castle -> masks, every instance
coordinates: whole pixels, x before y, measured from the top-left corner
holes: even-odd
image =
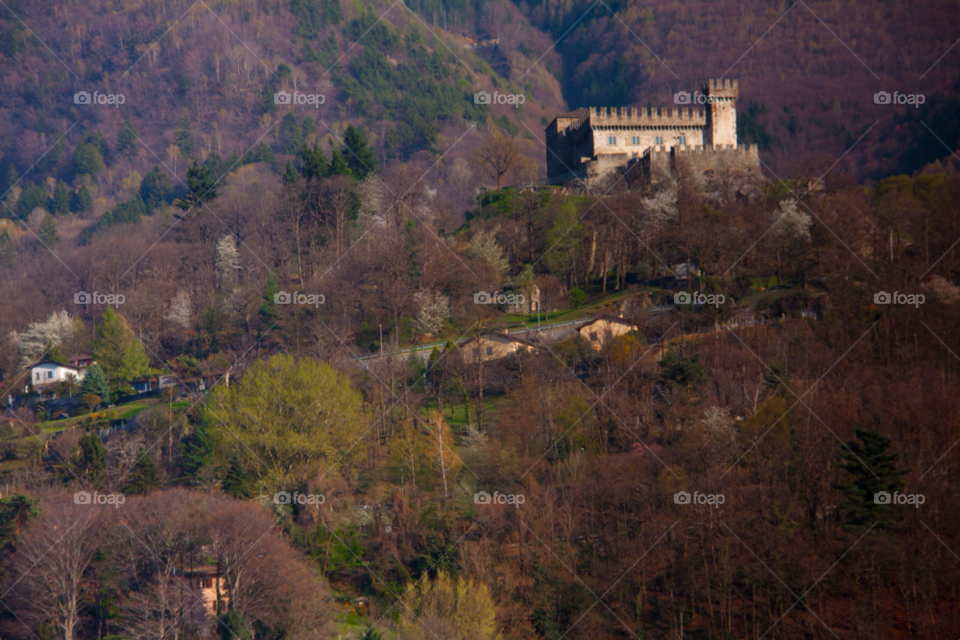
[[[723,165],[739,171],[760,171],[756,145],[738,145],[736,133],[736,102],[738,95],[738,81],[724,79],[705,82],[702,94],[682,92],[675,94],[676,104],[705,104],[705,111],[698,107],[651,109],[596,107],[582,108],[555,118],[546,130],[548,181],[557,184],[577,179],[592,183],[615,171],[639,165],[643,175],[655,183],[683,163],[702,173],[717,172]]]

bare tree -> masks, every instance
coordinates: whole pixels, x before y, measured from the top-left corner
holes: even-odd
[[[85,575],[102,541],[100,532],[114,508],[103,505],[74,503],[73,496],[66,496],[44,504],[42,516],[30,530],[19,547],[14,566],[16,581],[9,591],[13,598],[18,616],[28,623],[35,625],[46,623],[52,625],[63,640],[73,640],[80,621],[80,608],[83,592],[88,586]]]
[[[497,128],[493,128],[485,138],[484,144],[477,152],[477,158],[484,167],[489,175],[496,180],[498,190],[502,188],[504,176],[513,171],[521,164],[522,156],[519,146],[515,138],[501,131]]]

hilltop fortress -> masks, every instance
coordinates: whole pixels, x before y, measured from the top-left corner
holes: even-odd
[[[675,95],[676,104],[689,104],[693,107],[650,109],[596,107],[582,108],[555,118],[546,129],[548,180],[555,184],[579,179],[592,183],[617,170],[639,166],[645,178],[657,183],[682,163],[702,173],[715,172],[725,166],[739,172],[760,171],[756,145],[738,145],[736,133],[736,102],[738,95],[738,81],[724,79],[705,82],[701,94],[681,92]]]

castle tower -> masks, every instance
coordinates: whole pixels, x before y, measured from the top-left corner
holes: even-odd
[[[706,120],[705,143],[712,147],[721,146],[726,149],[728,144],[737,147],[736,126],[736,101],[738,97],[738,81],[727,79],[720,80],[710,79],[703,85],[703,94],[708,97],[708,103],[706,107]]]

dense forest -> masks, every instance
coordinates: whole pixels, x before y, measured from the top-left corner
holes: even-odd
[[[548,639],[577,638],[956,638],[960,633],[960,520],[960,225],[956,114],[957,57],[947,5],[729,5],[431,2],[376,6],[335,0],[21,2],[4,3],[0,29],[0,187],[0,636],[46,640]],[[737,63],[742,138],[760,143],[763,174],[695,173],[682,163],[658,183],[630,170],[591,184],[547,184],[542,126],[558,114],[583,104],[668,104],[669,92],[698,85]],[[875,105],[872,96],[901,74],[927,71],[923,108]],[[523,105],[483,104],[473,98],[481,90],[525,95]],[[75,372],[50,381],[42,371]]]

